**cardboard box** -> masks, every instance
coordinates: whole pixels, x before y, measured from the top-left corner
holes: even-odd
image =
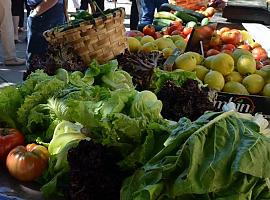
[[[270,97],[261,96],[253,95],[241,95],[228,93],[222,92],[218,92],[216,98],[214,102],[214,105],[216,109],[221,111],[223,106],[227,103],[232,102],[236,104],[236,108],[238,112],[243,113],[249,113],[253,114],[258,113],[263,114],[266,119],[270,121]]]

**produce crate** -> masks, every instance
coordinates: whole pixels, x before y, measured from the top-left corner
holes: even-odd
[[[92,59],[96,59],[100,63],[105,63],[110,60],[114,58],[118,55],[122,53],[128,48],[127,39],[125,36],[125,28],[124,24],[125,12],[124,8],[120,8],[112,13],[94,19],[89,21],[81,22],[78,27],[75,27],[68,30],[63,31],[59,31],[56,29],[52,29],[43,33],[47,41],[52,44],[57,43],[64,43],[71,44],[75,50],[85,63],[85,64],[89,64]]]
[[[218,92],[216,98],[214,102],[214,105],[217,110],[222,110],[224,104],[232,102],[236,104],[236,108],[238,112],[243,113],[249,113],[253,114],[258,113],[262,114],[269,122],[270,120],[270,97],[261,96],[253,95],[241,95],[228,93],[222,92]]]
[[[200,9],[202,7],[206,7],[208,3],[208,0],[170,0],[169,3],[179,6],[186,7],[184,8],[195,10]]]

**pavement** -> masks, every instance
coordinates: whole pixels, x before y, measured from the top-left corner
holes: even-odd
[[[26,70],[26,66],[10,66],[8,67],[4,65],[0,65],[0,88],[5,86],[20,83],[24,82],[23,81],[23,74]],[[19,39],[25,42],[18,44],[16,44],[16,49],[17,57],[24,58],[25,58],[26,54],[26,44],[25,40],[26,36],[26,31],[19,34]],[[129,30],[129,20],[130,14],[131,2],[128,0],[117,0],[116,6],[119,7],[124,7],[126,12],[126,16],[125,23],[124,21],[127,30]],[[105,9],[109,8],[113,8],[115,7],[115,3],[113,2],[109,2],[105,0]],[[68,7],[68,12],[75,12],[75,9],[73,5],[72,1],[67,1],[69,2]],[[1,40],[0,43],[0,62],[3,62],[3,50]],[[25,25],[26,27],[26,23],[25,21]]]

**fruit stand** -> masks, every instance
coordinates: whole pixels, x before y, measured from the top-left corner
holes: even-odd
[[[48,52],[33,59],[22,84],[6,87],[0,90],[0,199],[33,200],[53,199],[90,200],[95,199],[110,200],[203,199],[207,200],[236,199],[258,200],[270,199],[269,177],[270,133],[269,125],[270,113],[270,53],[269,42],[261,36],[270,32],[265,26],[217,21],[221,15],[225,4],[221,1],[209,1],[207,6],[204,2],[193,10],[181,1],[176,0],[162,6],[156,14],[153,24],[146,25],[142,31],[135,30],[125,31],[124,25],[125,11],[121,8],[110,9],[98,14],[78,11],[68,23],[45,32],[44,36],[49,42]],[[257,35],[254,29],[254,25],[261,30]],[[196,2],[188,6],[198,6]]]

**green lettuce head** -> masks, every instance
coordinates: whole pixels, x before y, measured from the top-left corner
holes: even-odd
[[[161,115],[162,106],[162,102],[159,100],[158,100],[156,95],[150,91],[149,91],[145,90],[147,91],[138,92],[135,96],[130,109],[130,116],[135,118],[140,117],[145,117],[149,119],[150,120],[154,120],[162,118]]]

